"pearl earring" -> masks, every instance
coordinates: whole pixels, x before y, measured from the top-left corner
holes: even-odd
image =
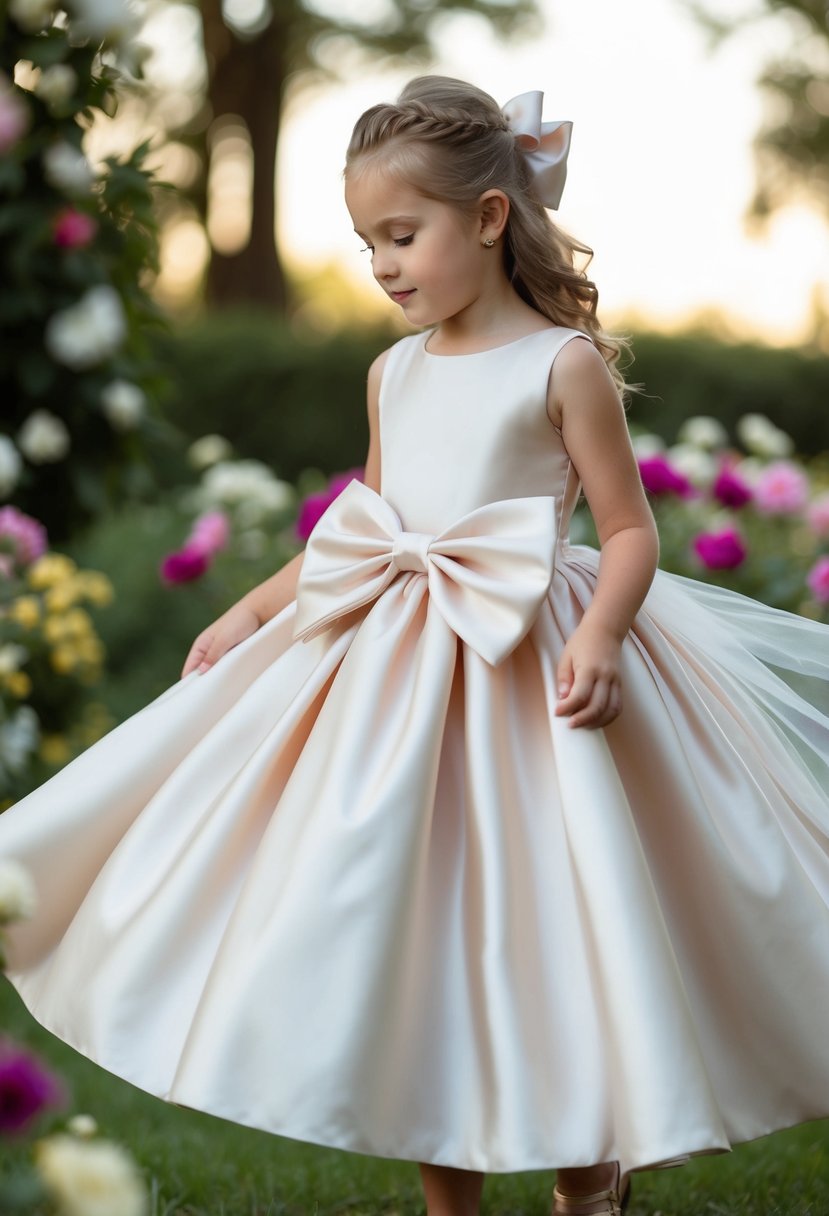
[[[493,246],[495,242],[493,238],[487,238],[483,241],[483,245],[489,248]]]

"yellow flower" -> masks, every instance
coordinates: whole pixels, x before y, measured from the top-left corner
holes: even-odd
[[[24,595],[11,602],[7,614],[8,618],[20,624],[28,630],[38,623],[41,617],[40,601],[36,595]]]
[[[97,606],[105,606],[112,602],[114,595],[114,590],[112,582],[104,573],[96,571],[81,571],[78,576],[77,580],[84,596]]]
[[[59,643],[50,653],[50,661],[54,670],[61,674],[67,674],[75,670],[80,661],[76,646],[70,643]]]
[[[52,644],[60,642],[67,636],[66,619],[66,615],[54,615],[56,616],[47,617],[43,625],[43,634],[46,640]]]
[[[48,764],[62,764],[69,760],[72,752],[66,737],[58,733],[43,734],[40,742],[39,753],[42,760]]]
[[[63,619],[66,635],[85,638],[94,632],[94,625],[91,616],[84,608],[75,607],[66,613]]]
[[[27,574],[29,585],[36,589],[43,589],[51,587],[63,581],[75,573],[77,569],[76,563],[66,555],[57,553],[46,553],[29,567]]]
[[[97,664],[101,662],[105,656],[106,651],[102,642],[94,635],[89,635],[75,639],[74,644],[75,650],[82,662]]]
[[[75,578],[69,578],[59,584],[48,589],[44,596],[44,601],[47,611],[54,612],[60,612],[65,611],[74,605],[80,597],[80,592]]]
[[[16,671],[6,675],[5,680],[5,685],[13,696],[20,698],[25,698],[32,692],[32,682],[30,677],[26,672]]]

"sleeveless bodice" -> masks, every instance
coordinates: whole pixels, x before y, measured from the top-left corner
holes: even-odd
[[[431,355],[425,347],[432,331],[404,338],[391,348],[384,368],[379,399],[382,496],[398,514],[404,528],[425,533],[439,532],[473,509],[491,502],[525,496],[552,496],[555,500],[559,544],[566,543],[569,521],[579,493],[579,480],[559,433],[545,410],[549,377],[556,354],[572,337],[588,337],[575,329],[554,326],[485,352],[454,356]]]

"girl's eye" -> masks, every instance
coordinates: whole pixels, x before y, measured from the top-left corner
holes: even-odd
[[[413,237],[413,233],[401,238],[395,238],[394,241],[395,246],[405,246],[411,244]]]

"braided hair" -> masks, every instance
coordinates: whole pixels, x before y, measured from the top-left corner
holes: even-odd
[[[622,351],[631,351],[628,339],[604,333],[597,315],[598,289],[585,272],[594,252],[555,224],[535,194],[528,164],[495,100],[477,87],[449,77],[430,75],[415,78],[406,85],[395,103],[380,103],[366,110],[356,122],[347,151],[345,176],[353,176],[372,166],[395,176],[422,194],[471,213],[483,191],[495,188],[505,193],[511,203],[503,243],[504,269],[518,296],[555,324],[581,330],[594,339],[623,398],[640,386],[627,385],[616,364]],[[582,269],[575,268],[575,253],[587,255]]]

